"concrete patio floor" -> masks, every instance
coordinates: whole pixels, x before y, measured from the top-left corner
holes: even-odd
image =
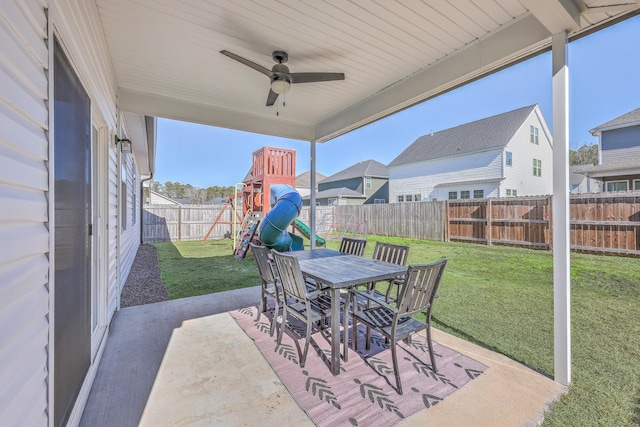
[[[259,286],[227,292],[126,308],[119,311],[113,320],[100,366],[81,421],[80,426],[123,426],[275,425],[300,426],[313,424],[292,398],[256,347],[226,311],[257,304],[260,291]],[[440,343],[481,362],[489,367],[485,373],[434,407],[418,413],[397,424],[403,426],[536,426],[542,422],[544,415],[567,389],[545,376],[505,357],[434,329],[433,338]]]

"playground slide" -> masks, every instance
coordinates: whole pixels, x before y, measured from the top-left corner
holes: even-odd
[[[304,236],[308,239],[310,239],[310,228],[303,222],[296,218],[294,222],[294,227]],[[316,243],[321,246],[325,246],[326,244],[326,240],[320,236],[316,235]]]
[[[270,187],[272,209],[266,215],[259,224],[257,234],[259,239],[263,245],[281,252],[304,249],[302,238],[286,231],[287,227],[294,221],[299,214],[302,204],[302,200],[300,194],[291,186],[284,184],[275,184]]]

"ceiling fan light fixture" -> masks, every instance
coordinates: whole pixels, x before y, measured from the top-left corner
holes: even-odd
[[[289,92],[291,88],[291,84],[288,80],[282,79],[274,79],[271,83],[271,88],[275,93],[279,95],[283,95]]]

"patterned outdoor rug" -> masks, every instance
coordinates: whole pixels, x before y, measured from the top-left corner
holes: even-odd
[[[358,352],[349,349],[348,363],[341,360],[341,374],[334,377],[329,371],[330,345],[326,332],[314,331],[311,341],[305,367],[300,369],[299,358],[304,341],[304,324],[296,325],[302,339],[298,337],[287,328],[280,348],[275,352],[277,330],[273,337],[269,336],[270,319],[271,313],[264,313],[257,322],[258,307],[251,307],[229,312],[238,324],[254,342],[298,404],[318,426],[390,426],[419,411],[437,404],[449,395],[480,375],[487,367],[472,359],[434,342],[438,374],[432,371],[424,334],[413,337],[411,345],[399,344],[398,359],[404,394],[400,396],[396,391],[391,352],[381,336],[372,333],[371,350],[365,350],[363,327],[358,334]]]

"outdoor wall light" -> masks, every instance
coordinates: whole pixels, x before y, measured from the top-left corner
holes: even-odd
[[[117,146],[119,142],[121,152],[126,153],[131,153],[132,151],[132,147],[131,142],[128,138],[122,139],[121,139],[116,136],[115,139],[116,146]]]
[[[291,83],[289,80],[283,79],[273,79],[271,83],[271,87],[272,91],[279,95],[283,95],[289,92],[291,88]]]

